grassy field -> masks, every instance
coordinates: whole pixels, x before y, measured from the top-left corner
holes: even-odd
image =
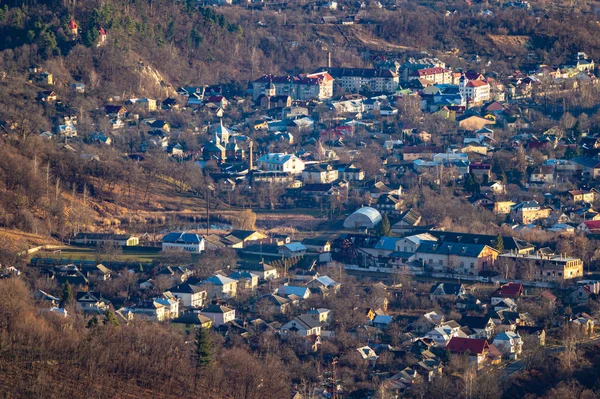
[[[97,260],[97,250],[93,247],[65,247],[59,251],[51,252],[41,252],[34,255],[33,257],[76,260]],[[132,248],[124,247],[122,253],[118,254],[114,257],[114,261],[121,262],[132,262],[151,263],[160,256],[160,248]]]

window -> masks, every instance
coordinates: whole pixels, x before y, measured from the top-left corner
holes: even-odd
[[[440,259],[438,263],[439,263],[440,266],[444,265],[443,264],[443,260]]]

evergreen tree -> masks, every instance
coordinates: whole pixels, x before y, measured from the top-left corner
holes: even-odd
[[[201,327],[196,330],[196,335],[194,343],[195,346],[194,351],[194,355],[196,363],[196,371],[194,381],[194,392],[196,389],[197,382],[199,375],[200,371],[208,367],[212,364],[213,360],[213,352],[212,347],[213,343],[208,331]]]
[[[62,304],[63,308],[66,304],[68,304],[72,303],[73,299],[72,287],[71,286],[69,282],[67,281],[63,289],[61,300],[62,300]]]
[[[494,248],[500,252],[500,253],[504,252],[504,243],[501,234],[498,234],[496,238],[493,243]]]
[[[384,213],[382,217],[381,223],[380,223],[378,232],[380,236],[389,236],[391,233],[391,229],[390,222],[387,216],[388,215]]]
[[[106,318],[104,322],[105,326],[107,324],[111,324],[114,326],[119,326],[120,324],[116,316],[112,310],[109,310],[106,314]]]

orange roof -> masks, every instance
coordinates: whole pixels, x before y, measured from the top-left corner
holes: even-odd
[[[467,87],[481,87],[487,85],[489,85],[485,82],[480,80],[472,80],[467,83]]]
[[[72,19],[69,23],[68,25],[69,29],[77,29],[78,26],[76,22]]]

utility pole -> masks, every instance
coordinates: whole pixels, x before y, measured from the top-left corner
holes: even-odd
[[[207,237],[209,235],[210,221],[209,208],[210,210],[210,201],[209,192],[213,192],[214,188],[210,183],[206,187],[206,217],[207,221],[206,232]]]

